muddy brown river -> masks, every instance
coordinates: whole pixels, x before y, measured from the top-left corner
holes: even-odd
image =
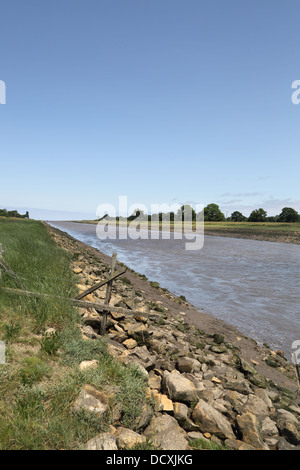
[[[136,240],[129,239],[103,240],[97,238],[95,225],[58,221],[50,224],[83,242],[98,249],[108,255],[117,252],[119,261],[138,272],[144,274],[151,280],[156,281],[176,295],[184,295],[190,303],[199,309],[236,327],[246,335],[251,337],[261,344],[265,342],[274,349],[283,349],[287,358],[291,359],[292,343],[300,338],[300,249],[299,245],[212,236],[205,236],[204,247],[198,251],[185,251],[185,240],[164,240],[160,239]]]

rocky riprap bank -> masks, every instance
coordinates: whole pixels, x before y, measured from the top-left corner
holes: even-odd
[[[191,441],[212,443],[219,448],[246,450],[300,450],[300,411],[294,366],[285,359],[281,351],[274,352],[268,347],[260,348],[255,345],[256,357],[245,360],[242,347],[238,346],[240,338],[231,343],[225,338],[224,331],[205,331],[186,321],[188,311],[192,308],[189,304],[146,280],[144,276],[129,270],[124,276],[114,281],[110,305],[146,312],[148,316],[117,313],[112,312],[108,317],[107,334],[108,352],[125,364],[136,364],[144,374],[148,384],[147,392],[151,403],[146,405],[133,431],[119,425],[118,410],[113,410],[113,419],[110,431],[96,436],[84,446],[88,449],[115,450],[145,444],[147,437],[156,448],[166,450],[190,450]],[[61,246],[76,255],[71,267],[78,278],[78,291],[83,291],[108,274],[110,258],[58,230],[48,226],[48,230]],[[82,389],[74,405],[74,410],[84,408],[100,415],[107,410],[108,403],[104,393],[87,384]],[[81,329],[83,337],[89,341],[99,338],[99,315],[96,310],[81,308],[80,312],[82,319]],[[84,299],[96,302],[105,300],[105,286]],[[97,366],[98,361],[83,361],[79,367],[83,369]],[[269,373],[264,375],[259,372],[260,361]],[[281,383],[292,385],[287,389],[274,380],[274,376]]]

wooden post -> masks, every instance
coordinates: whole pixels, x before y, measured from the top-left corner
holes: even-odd
[[[108,311],[105,310],[103,313],[100,329],[100,331],[101,335],[105,335],[106,331],[107,319]],[[111,293],[112,285],[113,281],[112,280],[108,282],[106,292],[106,296],[104,304],[108,306],[111,298]],[[116,262],[117,254],[113,252],[110,274],[111,277],[114,273],[116,265]]]
[[[121,271],[118,271],[111,275],[109,275],[107,279],[96,284],[90,288],[86,290],[77,296],[75,299],[79,300],[83,298],[87,295],[91,293],[120,276],[126,272],[126,268]]]

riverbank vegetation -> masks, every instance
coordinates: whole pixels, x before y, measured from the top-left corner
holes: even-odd
[[[60,298],[42,298],[24,297],[5,293],[0,289],[0,339],[6,346],[6,364],[0,364],[0,450],[37,449],[76,449],[91,438],[110,427],[110,416],[99,419],[88,413],[74,413],[72,406],[82,387],[86,383],[104,390],[108,387],[111,408],[117,400],[124,426],[129,426],[139,413],[145,398],[145,380],[135,367],[127,367],[118,363],[107,351],[105,339],[84,340],[78,326],[81,322],[79,312],[66,301]],[[3,247],[5,260],[29,290],[52,294],[57,297],[70,297],[76,295],[77,291],[75,276],[70,267],[72,256],[56,244],[41,222],[24,220],[0,219],[0,241]],[[86,360],[98,360],[99,364],[95,369],[83,371],[78,368],[80,362]],[[17,288],[14,280],[5,273],[2,273],[1,286]]]
[[[253,211],[248,218],[236,210],[227,219],[216,204],[209,204],[204,210],[202,214],[196,214],[191,206],[182,206],[180,211],[176,215],[173,213],[161,213],[149,215],[145,214],[137,209],[130,217],[119,217],[113,218],[108,215],[104,215],[101,219],[93,220],[73,221],[77,222],[93,224],[102,223],[116,225],[122,227],[131,225],[146,229],[151,229],[151,223],[155,223],[155,229],[166,230],[171,232],[183,230],[183,217],[185,221],[191,221],[191,229],[196,231],[197,225],[202,219],[204,223],[204,233],[207,235],[214,235],[226,237],[231,237],[300,244],[300,222],[298,212],[291,208],[283,208],[280,214],[274,217],[267,217],[267,212],[261,208]]]
[[[17,210],[13,210],[9,211],[6,209],[0,209],[0,218],[4,217],[7,218],[20,218],[29,219],[29,213],[27,210],[26,213],[24,215],[20,214]]]

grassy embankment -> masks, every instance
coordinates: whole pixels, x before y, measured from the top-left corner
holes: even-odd
[[[282,242],[300,244],[300,223],[293,223],[249,222],[234,222],[227,221],[223,222],[204,222],[204,230],[206,235],[212,235],[228,237],[244,238],[261,240]],[[166,223],[163,227],[160,223],[160,229],[175,231],[180,231],[182,228],[180,222],[170,222],[170,224]],[[97,224],[98,221],[85,220],[81,221],[73,221],[76,222],[92,224]],[[146,222],[141,222],[141,228],[151,228],[151,225]],[[116,224],[121,227],[124,227],[129,224],[123,221]],[[113,221],[109,221],[108,224],[113,224]],[[193,228],[195,230],[195,223]]]
[[[123,366],[108,354],[104,340],[83,340],[79,327],[80,317],[77,311],[66,301],[50,298],[38,299],[7,294],[0,290],[0,339],[6,343],[6,364],[0,366],[0,449],[78,449],[90,438],[107,429],[111,421],[111,412],[101,420],[87,413],[75,414],[72,409],[73,402],[83,385],[90,384],[106,392],[109,397],[111,411],[117,402],[122,412],[122,425],[134,428],[135,421],[145,401],[145,380],[136,368]],[[70,255],[56,245],[42,224],[37,221],[0,219],[0,241],[3,245],[5,259],[14,271],[20,275],[28,290],[50,293],[56,296],[71,296],[77,293],[75,276],[70,268]],[[80,371],[78,366],[82,360],[99,359],[98,369]],[[5,273],[2,277],[2,286],[17,287]],[[56,329],[56,334],[48,337],[43,334],[50,327]]]

